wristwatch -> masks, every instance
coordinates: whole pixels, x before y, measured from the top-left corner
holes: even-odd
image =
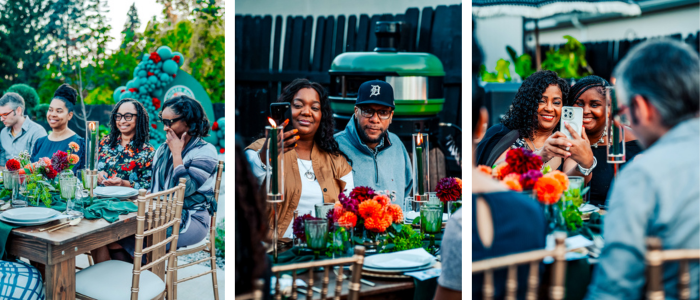
[[[578,168],[581,173],[585,176],[588,176],[596,166],[597,165],[597,161],[595,157],[593,157],[594,161],[592,166],[589,168],[584,168],[579,164],[578,163]]]

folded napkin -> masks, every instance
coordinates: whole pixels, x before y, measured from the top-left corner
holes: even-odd
[[[7,241],[8,238],[12,230],[16,228],[21,227],[20,226],[8,224],[0,221],[0,258],[5,259],[5,248]]]
[[[92,205],[84,209],[84,215],[86,219],[96,219],[103,218],[110,223],[112,223],[119,220],[119,215],[124,215],[138,211],[138,206],[134,203],[130,201],[120,201],[115,198],[107,198],[105,199],[95,199]]]

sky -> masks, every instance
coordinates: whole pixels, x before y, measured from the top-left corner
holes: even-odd
[[[108,45],[108,49],[113,50],[118,49],[121,43],[121,32],[127,19],[127,14],[132,3],[136,3],[136,7],[141,25],[140,31],[144,30],[149,20],[154,16],[160,17],[162,13],[163,7],[161,4],[156,3],[156,0],[107,0],[109,8],[109,13],[106,15],[110,25],[112,26],[111,35],[114,39]]]

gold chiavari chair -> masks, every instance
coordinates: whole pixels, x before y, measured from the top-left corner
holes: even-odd
[[[200,277],[211,273],[212,277],[213,290],[215,300],[219,300],[218,285],[217,275],[215,239],[216,235],[216,219],[217,213],[215,212],[211,215],[210,228],[210,233],[209,237],[198,243],[184,248],[178,249],[176,253],[177,257],[203,251],[209,255],[201,260],[182,265],[173,265],[173,272],[175,279],[173,290],[173,299],[177,300],[177,287],[180,283]],[[211,270],[179,280],[177,280],[177,271],[181,269],[202,263],[210,260]],[[217,168],[217,173],[214,191],[214,200],[218,203],[224,163],[223,161],[219,161]]]
[[[262,279],[258,279],[254,281],[254,286],[253,291],[249,293],[236,296],[235,295],[235,300],[262,300],[263,298],[263,290],[264,280]]]
[[[690,279],[689,264],[691,261],[700,262],[700,249],[684,249],[662,250],[662,243],[660,239],[655,237],[649,237],[647,240],[647,246],[648,250],[645,257],[647,277],[647,299],[652,300],[665,300],[663,278],[663,264],[669,262],[679,262],[678,299],[683,300],[690,299]]]
[[[566,268],[566,261],[565,257],[566,251],[565,241],[566,237],[566,233],[559,232],[555,233],[556,244],[554,250],[537,250],[477,261],[472,263],[472,274],[484,273],[483,300],[493,300],[495,289],[493,274],[496,269],[508,268],[506,283],[506,299],[511,300],[515,300],[517,295],[517,270],[518,266],[528,264],[530,265],[526,299],[531,300],[537,299],[537,292],[539,285],[539,266],[544,258],[550,256],[554,258],[553,269],[549,294],[550,299],[556,300],[560,300],[564,298],[564,283]]]
[[[355,246],[354,251],[354,255],[351,257],[301,263],[272,267],[272,272],[277,278],[274,291],[274,298],[278,300],[282,299],[282,295],[279,282],[281,272],[292,271],[292,280],[291,299],[297,299],[298,295],[296,282],[297,278],[297,271],[301,269],[308,269],[309,274],[306,293],[306,299],[312,299],[314,294],[312,288],[314,284],[313,280],[314,268],[323,267],[324,271],[321,292],[321,299],[326,299],[328,294],[329,276],[329,270],[336,266],[340,266],[352,264],[352,273],[349,288],[348,300],[359,300],[361,272],[364,261],[365,248],[362,246]],[[339,300],[342,288],[343,278],[342,273],[338,274],[342,276],[336,276],[334,300]]]
[[[180,179],[178,186],[161,192],[146,195],[147,191],[143,189],[139,190],[138,201],[137,230],[135,238],[134,264],[113,260],[99,263],[84,269],[76,274],[76,297],[80,299],[160,299],[165,296],[171,299],[173,276],[170,266],[176,263],[175,256],[185,189],[186,179]],[[142,267],[142,258],[144,254],[148,256],[147,264]],[[166,238],[167,229],[173,230],[171,236]],[[144,249],[144,238],[148,241]],[[165,250],[170,243],[170,251]],[[167,275],[163,274],[167,269]]]

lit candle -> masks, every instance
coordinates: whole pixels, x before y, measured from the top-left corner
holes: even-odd
[[[271,190],[270,190],[273,195],[277,195],[279,193],[278,180],[278,144],[277,139],[278,133],[278,129],[275,122],[272,118],[268,118],[271,125],[272,125],[269,130],[269,155],[268,160],[270,160],[271,176]]]
[[[416,177],[418,186],[418,195],[424,195],[423,161],[423,151],[422,142],[423,144],[422,134],[419,133],[417,137],[416,152],[416,156],[415,160],[417,165],[417,173]]]
[[[86,156],[87,157],[86,166],[87,170],[96,170],[97,145],[98,143],[98,121],[88,121],[88,138],[87,136],[88,150]]]
[[[612,147],[611,152],[616,155],[621,154],[620,135],[620,128],[614,122],[614,117],[612,123],[611,146]],[[614,88],[610,90],[611,104],[611,108],[614,116],[619,110],[618,104]]]

